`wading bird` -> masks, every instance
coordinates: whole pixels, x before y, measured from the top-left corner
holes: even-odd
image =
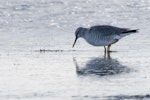
[[[78,38],[82,37],[83,38],[90,44],[94,46],[104,46],[105,53],[106,51],[109,52],[110,52],[110,49],[111,45],[119,41],[121,38],[133,33],[136,33],[137,31],[137,29],[131,30],[127,28],[122,28],[106,25],[99,25],[97,26],[93,26],[89,28],[85,28],[81,27],[77,28],[77,30],[75,32],[75,40],[72,47],[74,47],[75,44]],[[106,47],[107,45],[107,49]]]

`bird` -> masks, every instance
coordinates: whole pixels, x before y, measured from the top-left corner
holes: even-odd
[[[116,43],[122,38],[133,33],[139,32],[137,31],[140,29],[133,29],[125,28],[121,28],[109,25],[95,25],[97,26],[92,26],[88,28],[80,27],[77,28],[75,32],[75,38],[74,42],[72,46],[72,48],[74,47],[76,42],[78,38],[84,38],[86,41],[87,42],[92,45],[95,46],[102,46],[104,47],[104,51],[107,52],[111,52],[110,49],[111,45]]]

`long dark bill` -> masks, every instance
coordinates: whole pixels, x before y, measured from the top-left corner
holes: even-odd
[[[72,47],[73,48],[78,38],[76,37]]]

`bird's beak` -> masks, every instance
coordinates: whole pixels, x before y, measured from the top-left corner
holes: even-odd
[[[76,37],[72,47],[73,48],[78,38]]]

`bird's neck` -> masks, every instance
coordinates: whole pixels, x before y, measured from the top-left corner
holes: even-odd
[[[84,38],[85,38],[90,35],[87,34],[89,34],[89,30],[87,29],[85,30],[84,31],[84,32],[82,36]]]

